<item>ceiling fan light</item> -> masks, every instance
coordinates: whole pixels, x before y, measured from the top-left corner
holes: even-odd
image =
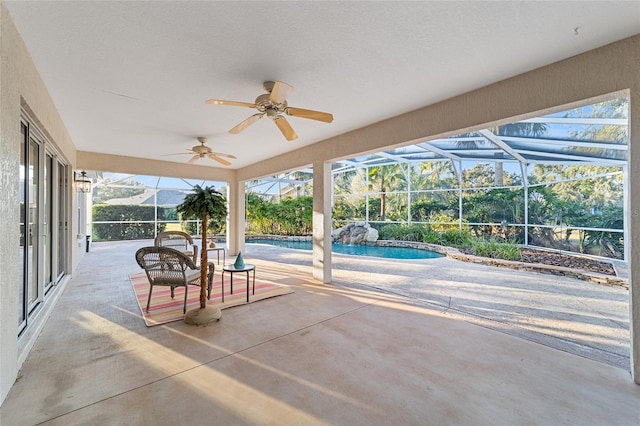
[[[244,102],[232,101],[225,101],[219,102],[214,99],[211,99],[205,102],[225,105],[248,106],[256,109],[259,112],[244,120],[228,131],[232,134],[238,134],[265,115],[273,120],[287,140],[291,141],[297,139],[297,135],[284,117],[286,115],[330,123],[333,121],[333,114],[299,108],[289,108],[287,100],[288,95],[293,91],[293,87],[286,83],[278,81],[265,81],[263,85],[265,90],[269,93],[260,94],[256,99],[254,104],[249,104]]]

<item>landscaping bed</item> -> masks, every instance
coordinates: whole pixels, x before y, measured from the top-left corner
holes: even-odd
[[[527,263],[548,265],[593,272],[602,274],[615,276],[617,275],[614,266],[609,262],[587,258],[576,255],[528,248],[521,249],[522,257],[521,262]],[[460,249],[460,252],[469,255],[473,255],[473,249]]]
[[[523,262],[530,263],[539,263],[549,265],[565,267],[573,269],[579,269],[587,271],[609,275],[616,276],[616,270],[610,262],[597,260],[568,254],[531,249],[522,249]]]
[[[522,260],[515,261],[475,256],[472,249],[449,250],[447,255],[455,259],[514,269],[527,270],[544,273],[567,276],[590,281],[601,284],[617,286],[628,288],[628,280],[618,277],[612,263],[603,260],[599,260],[583,257],[579,255],[527,248],[522,248]]]

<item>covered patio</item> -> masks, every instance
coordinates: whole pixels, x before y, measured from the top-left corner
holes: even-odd
[[[536,292],[543,287],[554,300],[577,293],[553,308],[556,319],[544,323],[550,330],[559,324],[568,329],[563,313],[591,298],[608,299],[614,311],[626,305],[627,291],[555,276],[516,272],[442,258],[424,261],[393,261],[337,256],[332,287],[310,279],[311,257],[309,253],[248,244],[247,257],[258,266],[259,275],[295,289],[293,294],[225,310],[221,323],[195,328],[180,321],[148,328],[144,325],[128,277],[139,270],[132,257],[136,249],[150,241],[95,243],[67,285],[2,408],[0,423],[14,425],[67,424],[425,424],[592,424],[627,425],[640,423],[640,388],[630,381],[624,357],[619,367],[612,366],[616,358],[593,360],[616,345],[611,339],[609,349],[596,348],[605,335],[626,334],[624,313],[613,323],[605,305],[582,309],[573,330],[591,341],[590,353],[576,354],[577,343],[569,335],[554,338],[551,331],[533,333],[499,318],[490,319],[479,310],[509,311],[509,293],[515,308],[519,291]],[[416,292],[432,288],[441,282],[465,294],[465,303],[455,293],[449,308]],[[504,299],[489,300],[484,297],[503,285]],[[462,312],[463,305],[477,309],[472,313]]]
[[[640,375],[640,149],[640,20],[640,6],[633,2],[417,2],[317,2],[188,2],[58,2],[0,1],[1,57],[0,161],[2,165],[0,271],[0,393],[2,424],[145,423],[198,423],[208,411],[216,423],[441,423],[637,423]],[[382,152],[396,154],[415,144],[436,155],[442,139],[621,97],[629,99],[624,205],[624,241],[629,270],[629,293],[616,321],[629,323],[628,354],[616,353],[613,361],[599,362],[487,328],[446,305],[371,286],[365,279],[392,285],[401,269],[361,270],[344,275],[331,251],[331,171],[341,161]],[[245,183],[305,167],[313,170],[313,253],[300,265],[287,258],[255,256],[260,270],[296,289],[293,295],[225,313],[223,327],[186,328],[182,323],[147,329],[140,320],[127,278],[134,270],[133,249],[85,251],[87,197],[76,178],[88,170],[227,182],[229,209],[226,241],[230,255],[245,251]],[[296,85],[292,105],[334,113],[333,124],[298,119],[294,125],[301,138],[293,145],[266,119],[231,139],[228,132],[252,117],[247,110],[206,104],[209,97],[251,101],[271,79]],[[197,137],[209,137],[213,150],[236,156],[231,166],[187,163],[187,157],[167,157],[190,149]],[[511,157],[523,164],[522,141],[490,142],[511,149]],[[431,279],[422,269],[406,279]],[[560,151],[576,148],[569,143],[554,141]],[[453,269],[441,281],[460,276],[460,269]]]

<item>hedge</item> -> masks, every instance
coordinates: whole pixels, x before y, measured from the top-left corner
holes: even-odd
[[[151,239],[155,237],[155,210],[154,206],[148,205],[117,205],[95,204],[92,210],[93,223],[92,238],[93,241],[115,241],[141,239]],[[171,220],[175,220],[177,216],[175,207],[157,207],[158,217],[158,221]],[[166,228],[166,223],[158,223],[158,232],[162,232]],[[116,223],[94,223],[96,222],[118,222]]]

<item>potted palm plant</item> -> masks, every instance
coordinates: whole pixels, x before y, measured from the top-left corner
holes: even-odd
[[[201,220],[202,227],[201,234],[202,238],[200,267],[201,271],[200,286],[200,307],[189,311],[185,315],[184,321],[189,324],[200,325],[204,325],[217,320],[221,317],[221,310],[217,307],[206,307],[206,287],[208,272],[207,233],[207,225],[211,219],[218,223],[225,220],[227,214],[226,199],[221,192],[216,191],[214,187],[203,187],[195,185],[191,193],[186,196],[181,204],[177,205],[177,211],[183,220],[195,217]]]

